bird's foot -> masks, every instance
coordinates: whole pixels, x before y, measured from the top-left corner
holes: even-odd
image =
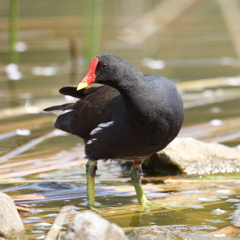
[[[144,209],[144,211],[142,212],[146,213],[150,212],[151,208],[149,207],[152,206],[151,202],[147,201],[143,203],[141,203]]]
[[[171,210],[177,210],[169,207],[164,206],[160,204],[153,203],[149,201],[148,201],[143,204],[142,205],[145,210],[144,209],[144,213],[146,213],[150,211],[152,209],[149,207],[154,207],[166,209]]]
[[[147,213],[151,211],[151,207],[163,208],[167,208],[159,204],[155,204],[148,201],[144,203],[145,204],[140,203],[144,209],[143,211],[139,209],[140,210],[135,209],[131,209],[127,207],[106,207],[109,208],[116,210],[120,210],[131,211],[138,213]]]
[[[104,214],[93,205],[88,205],[88,209],[89,209],[101,215],[102,215]]]
[[[114,207],[105,205],[103,206],[104,205],[100,206],[106,210],[107,209],[117,210],[132,211],[141,213],[141,211],[139,211],[127,208],[128,207]],[[101,215],[105,215],[103,213],[94,206],[88,206],[89,209]]]
[[[130,211],[138,213],[147,213],[151,211],[151,207],[166,209],[171,210],[177,210],[164,206],[160,204],[153,203],[149,201],[147,201],[143,203],[140,203],[144,209],[143,211],[135,209],[131,209],[127,207],[114,207],[106,205],[97,206],[106,210],[107,209],[119,210]],[[103,213],[99,210],[98,210],[96,206],[92,205],[88,205],[88,209],[89,209],[101,215],[103,215]]]

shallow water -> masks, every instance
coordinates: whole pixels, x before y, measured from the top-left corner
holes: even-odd
[[[85,187],[85,162],[82,141],[75,136],[63,135],[59,132],[52,132],[55,117],[40,111],[45,107],[70,101],[59,94],[58,89],[65,85],[74,85],[83,77],[86,67],[83,60],[83,19],[84,7],[81,2],[59,0],[57,6],[54,1],[41,1],[33,4],[28,0],[20,1],[19,36],[18,69],[9,63],[9,54],[7,50],[8,24],[8,0],[1,0],[0,5],[0,111],[0,144],[1,164],[0,169],[1,189],[14,198],[18,203],[38,209],[38,212],[21,213],[29,239],[42,239],[48,231],[61,207],[72,204],[76,207],[70,216],[69,220],[79,211],[85,211],[86,195],[85,188],[71,190],[72,192],[53,191],[48,189],[49,185],[40,187],[35,184],[44,181],[57,181]],[[217,125],[222,127],[217,134],[203,129],[203,134],[200,138],[204,140],[216,136],[230,135],[238,131],[239,103],[239,80],[235,77],[239,75],[239,58],[236,44],[217,1],[193,1],[184,11],[179,7],[177,1],[136,1],[104,1],[103,12],[101,41],[99,53],[112,53],[118,55],[132,63],[146,74],[157,74],[169,78],[177,84],[186,105],[184,127],[211,122],[213,127]],[[101,208],[106,218],[122,227],[128,234],[133,227],[151,225],[172,225],[201,226],[205,232],[232,225],[237,214],[240,200],[238,174],[216,175],[206,182],[200,177],[186,181],[187,179],[144,182],[145,190],[151,200],[171,209],[153,207],[151,213],[143,214],[128,209],[135,209],[141,211],[132,188],[127,188],[131,184],[122,173],[120,167],[114,162],[100,163],[97,175],[97,202],[105,206],[121,206],[127,210]],[[166,3],[171,11],[165,25],[159,20],[158,29],[154,30],[156,16],[161,12],[157,12],[158,4]],[[77,46],[77,72],[74,77],[71,73],[70,49],[69,38],[75,39]],[[218,83],[209,86],[194,84],[193,80],[206,79],[204,84],[211,83],[211,78],[230,77],[227,84]],[[240,138],[235,137],[223,143],[233,147],[240,143]],[[28,194],[35,193],[47,198],[30,200]],[[134,28],[137,34],[142,34],[141,41],[133,36]],[[26,129],[30,131],[17,131],[18,129]],[[131,34],[125,34],[130,29]],[[187,81],[183,87],[181,83]],[[48,195],[47,190],[53,194]]]

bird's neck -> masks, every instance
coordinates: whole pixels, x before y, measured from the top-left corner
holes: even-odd
[[[128,81],[127,83],[128,85],[121,86],[118,90],[122,96],[124,100],[126,108],[126,113],[131,122],[137,125],[144,126],[145,126],[147,122],[151,121],[151,110],[150,112],[151,102],[152,99],[150,95],[149,97],[149,92],[147,91],[148,87],[147,83],[142,79],[138,78],[137,80]]]

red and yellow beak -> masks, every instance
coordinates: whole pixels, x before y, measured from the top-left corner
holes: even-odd
[[[78,85],[77,87],[77,91],[82,89],[86,87],[95,82],[96,75],[95,74],[96,69],[98,62],[98,58],[94,57],[92,61],[91,61],[89,70],[85,77],[82,80]]]

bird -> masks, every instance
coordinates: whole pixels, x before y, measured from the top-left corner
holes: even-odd
[[[77,86],[66,86],[61,88],[59,92],[64,95],[69,95],[79,99],[77,102],[54,106],[44,109],[44,111],[56,113],[59,115],[55,123],[55,128],[78,136],[84,140],[87,161],[86,166],[87,196],[87,204],[88,208],[99,213],[95,206],[95,179],[97,168],[97,160],[103,160],[130,161],[133,163],[130,171],[130,176],[137,195],[138,201],[142,206],[145,211],[150,211],[151,203],[147,198],[143,191],[141,182],[142,172],[142,164],[143,160],[163,149],[177,136],[181,128],[184,117],[183,104],[182,99],[173,82],[161,76],[155,75],[144,75],[133,65],[127,61],[113,54],[105,54],[92,58],[89,69],[86,75]],[[94,83],[99,83],[97,85],[89,86]]]

